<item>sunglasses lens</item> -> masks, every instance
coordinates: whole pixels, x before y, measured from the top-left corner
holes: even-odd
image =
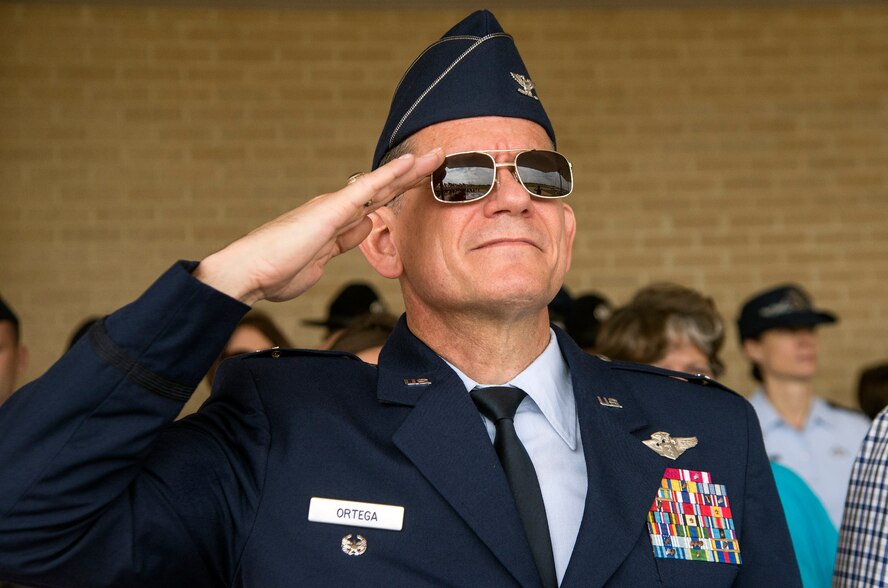
[[[479,199],[489,193],[493,185],[495,177],[495,168],[493,159],[487,154],[474,152],[450,155],[446,157],[443,164],[432,174],[432,187],[435,198],[443,202],[466,202]]]
[[[555,198],[567,196],[572,190],[572,173],[570,165],[566,158],[559,153],[550,151],[527,151],[519,154],[515,161],[518,175],[526,188],[531,194],[542,197]]]

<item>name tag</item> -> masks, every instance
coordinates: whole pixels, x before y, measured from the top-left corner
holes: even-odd
[[[308,520],[314,522],[401,531],[403,525],[404,507],[400,506],[378,504],[330,499],[326,498],[312,497],[309,506]]]

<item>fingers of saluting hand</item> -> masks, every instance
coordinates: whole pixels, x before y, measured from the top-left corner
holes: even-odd
[[[300,223],[307,224],[306,230],[314,234],[313,240],[318,243],[327,242],[333,247],[328,250],[329,259],[358,245],[369,232],[371,224],[367,216],[416,184],[418,180],[431,174],[443,160],[443,152],[439,147],[421,156],[404,155],[369,173],[356,174],[350,178],[347,185],[338,191],[319,196],[281,218],[291,222],[298,219]],[[309,215],[315,222],[304,223]]]
[[[431,174],[443,160],[443,151],[439,147],[421,156],[404,155],[370,173],[357,174],[350,179],[346,187],[334,194],[348,200],[356,209],[360,216],[364,216],[386,204],[409,188],[414,186],[418,180]]]
[[[319,279],[327,262],[337,255],[357,245],[369,233],[371,222],[366,216],[415,184],[419,179],[430,174],[443,160],[443,150],[436,149],[420,157],[405,155],[360,178],[338,191],[322,195],[262,226],[220,251],[203,260],[194,276],[223,292],[250,304],[260,299],[285,300],[295,297],[309,288]]]

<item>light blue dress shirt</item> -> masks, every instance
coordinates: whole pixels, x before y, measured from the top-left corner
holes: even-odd
[[[564,576],[576,541],[584,510],[588,482],[586,466],[579,428],[574,394],[568,366],[561,353],[554,333],[550,328],[550,342],[541,355],[530,366],[507,383],[525,391],[528,395],[518,408],[514,421],[516,430],[532,461],[538,477],[548,520],[557,577],[560,584]],[[489,385],[476,382],[448,362],[464,383],[468,392],[475,388]],[[495,436],[495,425],[479,413],[485,424],[492,442]]]
[[[782,419],[762,389],[757,389],[749,399],[755,410],[760,423],[767,452],[771,461],[786,466],[801,477],[815,493],[826,509],[834,526],[840,528],[844,503],[854,459],[870,425],[869,420],[861,413],[832,406],[817,396],[813,401],[810,413],[803,430],[797,430]]]

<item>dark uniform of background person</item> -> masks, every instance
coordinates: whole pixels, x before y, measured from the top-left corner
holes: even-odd
[[[613,311],[613,305],[605,296],[596,292],[587,292],[572,300],[565,323],[565,329],[579,346],[590,353],[596,353],[596,341],[601,325],[609,319]]]
[[[489,12],[478,11],[459,23],[414,62],[397,89],[374,157],[372,173],[283,215],[199,262],[178,262],[134,302],[105,318],[40,379],[22,388],[0,412],[0,578],[59,586],[556,586],[799,586],[798,570],[755,416],[745,399],[700,376],[679,380],[659,368],[603,360],[584,353],[563,331],[549,327],[547,308],[568,271],[576,221],[566,201],[573,177],[563,157],[550,153],[517,153],[555,148],[555,134],[515,44]],[[218,370],[213,395],[197,414],[171,422],[252,302],[290,300],[317,283],[327,260],[357,245],[381,276],[399,280],[406,309],[375,366],[335,351],[270,350],[229,359]],[[436,199],[461,171],[491,190],[474,202],[450,203]],[[483,418],[473,398],[487,410],[505,397],[521,400],[514,417]],[[484,154],[469,155],[470,169],[443,154],[495,149],[483,179]],[[551,199],[532,195],[521,182],[542,176],[552,189]],[[542,502],[530,509],[527,494],[535,485]]]
[[[0,406],[11,396],[15,389],[17,379],[27,370],[28,350],[21,342],[21,327],[18,317],[2,298],[0,298]]]

